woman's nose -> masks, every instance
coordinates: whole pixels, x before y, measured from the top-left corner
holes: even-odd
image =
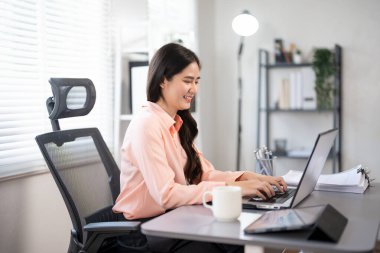
[[[198,87],[197,83],[193,82],[191,86],[190,91],[194,92],[192,93],[197,93]]]

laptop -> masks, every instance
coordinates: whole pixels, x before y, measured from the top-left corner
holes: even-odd
[[[296,206],[312,192],[323,169],[327,158],[338,132],[338,129],[332,129],[330,130],[319,134],[314,145],[312,152],[309,158],[300,181],[297,187],[288,187],[288,190],[284,193],[277,192],[275,196],[267,200],[264,200],[258,197],[243,197],[243,209],[283,209],[292,208]]]

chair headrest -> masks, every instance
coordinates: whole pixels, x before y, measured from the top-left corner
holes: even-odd
[[[62,118],[74,117],[87,115],[92,109],[95,103],[96,97],[96,91],[93,83],[90,79],[84,78],[52,78],[48,81],[50,82],[53,94],[53,97],[48,98],[46,102],[49,114],[49,118],[52,120],[56,120]]]

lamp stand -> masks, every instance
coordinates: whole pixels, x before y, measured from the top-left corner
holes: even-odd
[[[245,37],[241,36],[240,41],[237,60],[238,76],[238,124],[237,145],[237,151],[236,164],[236,168],[239,172],[240,168],[241,153],[241,136],[242,128],[241,121],[242,101],[242,80],[241,61],[241,57],[243,50],[244,42],[244,38]]]

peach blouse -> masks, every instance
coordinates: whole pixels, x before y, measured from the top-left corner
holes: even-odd
[[[187,160],[187,156],[180,143],[178,132],[182,124],[182,119],[177,114],[174,120],[158,104],[150,102],[146,102],[140,111],[131,122],[127,130],[121,150],[121,173],[120,177],[121,189],[120,193],[113,208],[113,212],[123,213],[126,219],[131,219],[146,218],[162,214],[165,210],[175,208],[184,205],[201,204],[203,192],[210,190],[214,187],[224,185],[226,181],[234,181],[245,172],[225,172],[216,170],[210,162],[205,159],[201,153],[199,153],[203,171],[202,180],[198,185],[189,185],[185,179],[184,168]]]

